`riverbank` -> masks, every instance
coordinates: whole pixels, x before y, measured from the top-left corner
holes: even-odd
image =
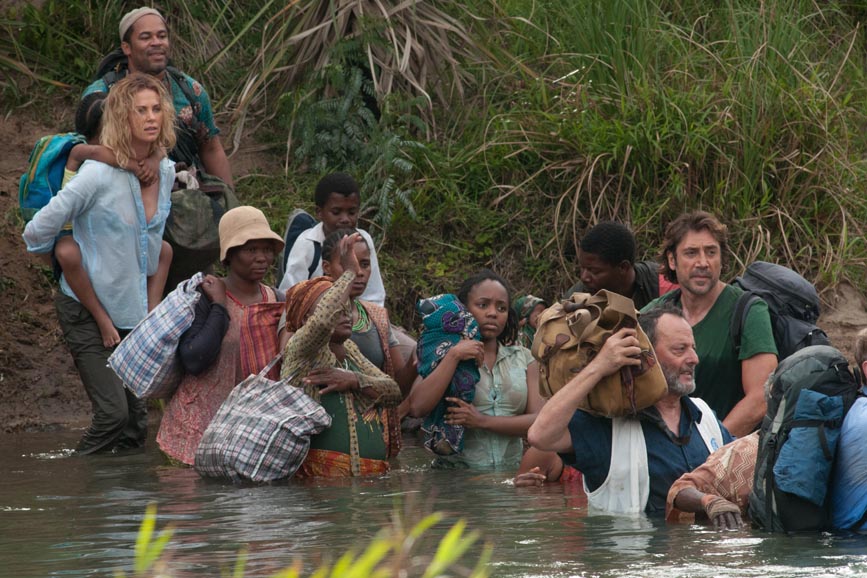
[[[5,154],[0,156],[0,326],[4,327],[0,335],[0,428],[7,432],[45,429],[59,426],[81,427],[89,422],[90,406],[63,340],[53,307],[54,284],[47,269],[38,258],[28,255],[20,235],[22,223],[17,213],[18,178],[25,169],[29,153],[38,137],[58,131],[54,127],[71,125],[69,113],[59,106],[51,116],[38,119],[26,112],[9,116],[0,126],[0,142],[4,143]],[[822,292],[826,305],[820,324],[829,334],[834,344],[852,358],[851,340],[857,330],[867,325],[867,314],[864,297],[848,285]],[[236,180],[247,174],[280,170],[280,161],[264,153],[243,149],[231,159]]]

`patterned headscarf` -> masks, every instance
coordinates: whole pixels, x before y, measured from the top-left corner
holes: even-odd
[[[333,283],[330,277],[321,276],[302,281],[292,286],[286,293],[286,331],[296,332],[301,328],[308,313],[321,295],[331,287]]]
[[[518,337],[518,343],[530,349],[535,335],[536,329],[531,326],[529,321],[531,313],[537,305],[541,304],[547,307],[547,303],[542,299],[529,294],[515,300],[513,308],[518,315],[520,330]]]

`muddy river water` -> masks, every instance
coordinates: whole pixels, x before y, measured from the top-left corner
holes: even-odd
[[[508,483],[508,473],[430,471],[426,452],[410,440],[392,472],[385,478],[328,482],[291,482],[278,485],[240,487],[201,479],[194,471],[167,466],[151,439],[147,451],[119,456],[69,457],[67,449],[75,446],[80,431],[0,435],[0,577],[111,576],[117,569],[131,574],[135,538],[147,503],[158,505],[158,528],[170,523],[176,528],[171,548],[171,566],[174,576],[218,576],[231,567],[240,548],[248,549],[247,577],[269,575],[301,558],[309,569],[321,558],[334,559],[351,546],[362,547],[387,521],[397,505],[422,514],[434,510],[446,513],[445,521],[431,532],[439,537],[461,516],[494,546],[491,576],[518,577],[566,576],[711,577],[867,576],[867,537],[852,535],[773,536],[749,529],[721,534],[701,526],[666,524],[660,520],[589,515],[580,487],[553,484],[541,489],[515,488]]]

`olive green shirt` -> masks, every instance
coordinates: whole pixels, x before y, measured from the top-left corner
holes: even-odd
[[[716,412],[719,419],[723,420],[731,410],[744,396],[741,374],[741,362],[763,352],[777,355],[767,304],[763,301],[758,301],[750,308],[742,332],[740,352],[736,351],[730,332],[731,319],[737,301],[744,290],[727,284],[714,304],[703,319],[692,327],[699,362],[695,372],[696,389],[692,396],[702,398]],[[673,299],[676,304],[681,305],[679,290],[654,300],[641,310],[645,312],[664,300]]]

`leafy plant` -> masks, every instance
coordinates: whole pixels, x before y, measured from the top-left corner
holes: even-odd
[[[472,546],[479,541],[478,531],[467,532],[465,520],[458,520],[441,539],[433,555],[418,552],[425,546],[425,535],[445,518],[442,513],[434,513],[426,516],[412,526],[407,526],[402,516],[395,512],[392,523],[379,532],[363,551],[357,553],[353,549],[345,553],[332,564],[323,562],[309,578],[387,578],[393,576],[419,576],[423,578],[434,578],[449,572],[470,578],[484,578],[488,576],[487,566],[492,554],[492,547],[489,543],[483,547],[481,555],[472,568],[463,566],[462,560]],[[168,578],[172,575],[166,552],[172,533],[171,527],[163,530],[157,538],[153,538],[156,521],[156,506],[152,503],[148,507],[137,538],[134,565],[136,578],[150,575]],[[303,575],[300,560],[275,574],[272,578],[299,578]],[[232,578],[243,578],[246,564],[246,552],[242,550],[235,563],[231,574]],[[122,578],[126,575],[121,572],[115,575]]]
[[[413,218],[416,214],[411,199],[412,189],[406,185],[415,168],[413,157],[426,149],[425,145],[409,137],[410,130],[423,131],[426,127],[421,119],[411,111],[411,107],[418,104],[417,100],[403,104],[394,98],[384,100],[381,109],[377,101],[372,80],[359,63],[359,41],[348,41],[335,48],[336,56],[326,68],[319,72],[309,92],[299,99],[294,92],[283,95],[286,122],[289,126],[289,149],[297,163],[316,173],[340,170],[359,174],[365,212],[373,212],[372,220],[383,232],[387,230],[396,206],[402,206]]]
[[[166,549],[173,534],[173,529],[169,527],[165,528],[155,538],[154,531],[156,526],[157,512],[156,504],[152,503],[147,506],[145,514],[136,539],[134,566],[134,576],[139,577],[150,575],[159,576],[164,574],[167,563]],[[125,577],[125,573],[119,572],[115,575],[120,578]]]

